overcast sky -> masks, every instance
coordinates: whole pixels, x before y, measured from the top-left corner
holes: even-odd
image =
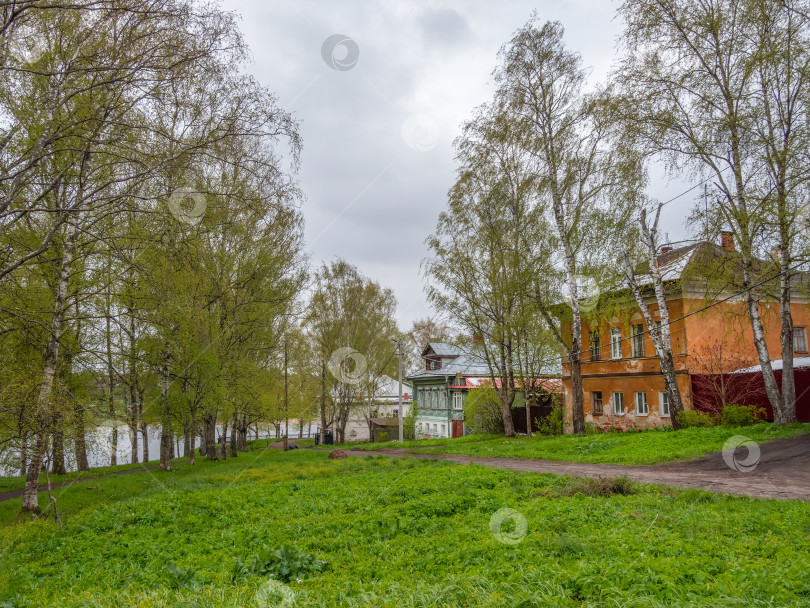
[[[242,15],[241,28],[254,55],[253,74],[278,95],[281,104],[300,120],[303,146],[301,182],[305,195],[306,244],[314,265],[340,257],[359,267],[361,272],[394,289],[399,303],[398,319],[401,329],[409,329],[412,320],[432,313],[424,297],[420,263],[426,254],[424,239],[432,232],[455,175],[452,141],[474,108],[492,97],[491,75],[499,49],[536,9],[540,19],[559,20],[565,26],[567,47],[581,52],[585,65],[592,68],[591,84],[605,78],[613,61],[620,24],[614,17],[616,3],[608,0],[560,0],[535,2],[480,0],[391,1],[367,0],[224,0],[223,6]],[[662,225],[673,241],[687,236],[683,220],[694,199],[691,194],[666,207]],[[680,179],[669,182],[657,176],[649,192],[663,201],[680,193],[691,184]]]

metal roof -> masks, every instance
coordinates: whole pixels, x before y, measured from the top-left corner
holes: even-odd
[[[413,379],[429,377],[445,377],[458,375],[475,377],[490,376],[490,369],[482,352],[478,350],[465,351],[460,347],[452,347],[458,350],[458,356],[442,365],[441,369],[431,370],[423,369],[416,373],[407,376],[407,379]],[[541,370],[541,375],[559,376],[561,372],[560,365],[555,366],[551,365],[548,368]]]
[[[447,343],[437,342],[430,342],[423,353],[424,354],[431,348],[435,354],[440,357],[453,357],[463,355],[463,349],[455,345]]]

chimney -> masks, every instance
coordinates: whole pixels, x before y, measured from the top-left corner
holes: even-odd
[[[669,246],[663,246],[661,249],[661,254],[663,254],[669,252],[673,250],[673,247]]]
[[[736,251],[733,238],[733,232],[727,231],[721,231],[721,247],[728,251]]]

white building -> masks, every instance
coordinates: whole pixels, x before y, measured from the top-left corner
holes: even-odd
[[[346,426],[346,441],[368,441],[370,437],[368,418],[396,418],[399,414],[399,394],[398,381],[388,376],[382,376],[378,381],[373,401],[369,402],[368,396],[364,396],[364,402],[358,404],[353,408]],[[403,416],[407,416],[412,402],[411,386],[403,381]]]

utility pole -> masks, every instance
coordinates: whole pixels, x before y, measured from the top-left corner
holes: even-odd
[[[397,343],[398,365],[399,395],[398,424],[399,428],[399,442],[403,444],[404,438],[403,420],[404,416],[403,407],[402,362],[402,340],[398,338]]]
[[[289,423],[288,400],[288,342],[285,335],[284,365],[284,395],[285,417],[285,424],[283,446],[284,451],[288,451],[288,427]]]

